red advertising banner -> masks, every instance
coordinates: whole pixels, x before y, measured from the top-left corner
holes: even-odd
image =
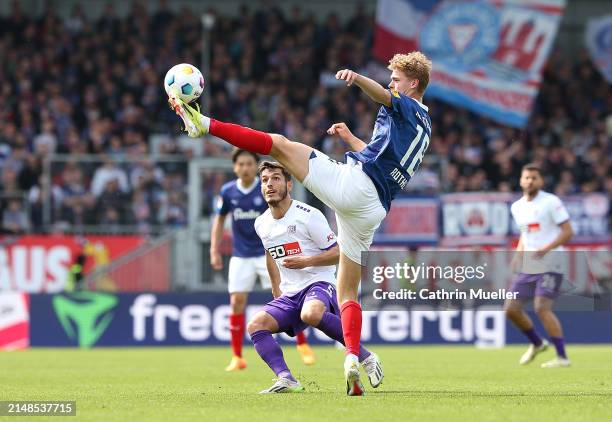
[[[0,246],[0,291],[13,291],[33,293],[53,293],[65,290],[69,277],[69,270],[79,255],[85,255],[84,273],[87,273],[96,268],[109,263],[113,260],[135,249],[143,243],[144,238],[139,236],[69,236],[54,235],[50,236],[32,236],[6,237],[2,238]]]

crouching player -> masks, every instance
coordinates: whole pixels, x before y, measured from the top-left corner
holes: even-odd
[[[257,352],[279,378],[269,389],[260,393],[302,392],[304,388],[292,375],[285,361],[280,346],[272,336],[273,333],[284,332],[292,336],[310,326],[315,327],[333,339],[344,344],[340,314],[335,287],[335,266],[339,258],[339,251],[334,234],[321,212],[301,202],[290,199],[292,184],[290,173],[281,165],[273,162],[263,162],[259,168],[263,196],[269,209],[255,220],[255,229],[262,241],[266,250],[267,265],[271,280],[274,299],[252,318],[248,324],[247,329]],[[382,366],[376,355],[361,347],[359,353],[359,360],[368,376],[372,387],[377,388],[383,380]]]

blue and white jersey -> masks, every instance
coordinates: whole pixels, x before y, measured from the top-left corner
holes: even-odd
[[[226,215],[231,212],[232,218],[232,225],[233,239],[232,243],[233,249],[232,255],[236,257],[255,257],[264,255],[265,252],[261,241],[255,230],[254,225],[255,219],[269,208],[261,193],[260,182],[257,178],[250,187],[245,188],[240,185],[239,180],[234,180],[223,185],[221,189],[217,204],[217,212],[221,215]]]
[[[372,180],[377,190],[382,204],[388,212],[391,206],[391,202],[399,191],[403,189],[419,166],[429,145],[431,134],[431,120],[428,114],[428,108],[417,100],[391,90],[391,107],[381,106],[376,121],[371,142],[361,152],[347,152],[347,162],[354,160],[361,162],[363,170]]]

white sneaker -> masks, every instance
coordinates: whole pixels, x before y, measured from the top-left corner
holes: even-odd
[[[525,365],[531,362],[538,354],[543,352],[547,350],[549,343],[547,340],[543,339],[541,345],[536,347],[532,343],[527,350],[520,359],[519,364],[521,365]]]
[[[304,387],[297,381],[293,381],[287,378],[279,377],[271,387],[265,390],[259,392],[259,394],[288,393],[297,393],[305,391]]]
[[[572,366],[571,365],[570,359],[558,357],[556,358],[551,360],[544,363],[542,363],[541,367],[544,368],[560,368]]]
[[[345,377],[347,388],[347,395],[352,396],[360,396],[364,394],[363,386],[360,380],[359,364],[358,357],[352,354],[348,354],[345,359],[344,366]]]
[[[378,357],[375,353],[371,353],[361,364],[366,372],[369,378],[370,384],[373,388],[377,388],[381,384],[384,377],[384,374],[381,363]]]

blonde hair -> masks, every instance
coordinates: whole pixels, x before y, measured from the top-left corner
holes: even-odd
[[[398,70],[404,72],[407,76],[418,80],[419,84],[417,90],[420,94],[423,94],[429,82],[430,74],[432,67],[432,62],[422,53],[418,51],[416,51],[406,54],[395,54],[389,62],[388,70]]]

